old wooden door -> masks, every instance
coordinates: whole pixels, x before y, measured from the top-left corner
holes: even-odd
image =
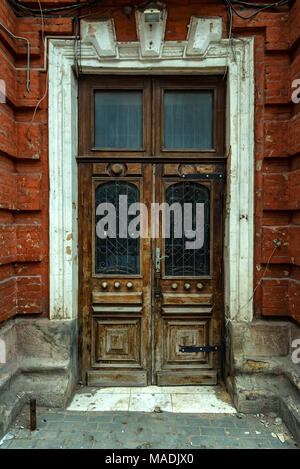
[[[154,275],[154,289],[153,294],[154,314],[153,318],[154,330],[154,340],[153,344],[154,358],[153,381],[161,385],[216,384],[218,372],[220,368],[220,351],[197,351],[197,347],[221,345],[222,335],[223,301],[222,268],[222,244],[223,178],[223,165],[190,164],[165,164],[157,166],[156,190],[155,195],[157,201],[166,203],[166,210],[174,207],[169,223],[170,232],[163,234],[164,222],[160,224],[160,237],[155,240],[155,251],[158,258]],[[197,232],[197,219],[201,226]],[[177,238],[175,228],[177,225]]]
[[[80,185],[83,191],[81,232],[82,248],[81,285],[82,345],[79,350],[82,354],[83,378],[91,385],[146,385],[149,381],[149,373],[151,362],[151,249],[150,238],[139,238],[129,237],[127,228],[133,218],[127,211],[130,205],[141,202],[150,207],[152,187],[151,165],[115,163],[111,165],[99,163],[92,164],[82,163],[80,167]],[[104,203],[116,210],[116,237],[111,232],[107,238],[98,231],[101,218],[99,206]]]
[[[90,78],[82,79],[80,97],[81,116],[78,166],[79,170],[79,357],[81,380],[89,385],[111,386],[215,384],[220,376],[221,352],[210,350],[209,346],[221,345],[223,316],[222,249],[223,225],[224,165],[220,116],[224,102],[219,78],[211,78],[208,83],[200,79],[191,79],[188,85],[186,79],[138,77],[128,80],[115,78]],[[202,121],[200,136],[195,131]],[[199,353],[196,347],[208,347]]]

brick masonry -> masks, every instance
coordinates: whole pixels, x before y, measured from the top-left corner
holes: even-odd
[[[300,218],[300,105],[291,101],[293,79],[300,79],[300,2],[296,1],[290,10],[283,8],[262,13],[247,22],[235,16],[232,33],[237,36],[255,36],[255,270],[255,286],[264,277],[255,295],[254,311],[257,318],[264,316],[289,316],[300,322],[300,253],[299,248]],[[49,187],[47,125],[47,96],[41,101],[47,86],[47,72],[35,70],[31,72],[31,92],[26,94],[26,70],[15,70],[26,67],[26,49],[25,42],[13,39],[0,28],[0,79],[5,80],[7,93],[5,104],[0,105],[0,322],[17,314],[38,314],[47,317],[49,312],[48,255],[48,193]],[[43,35],[74,35],[74,26],[71,18],[45,19],[43,28],[41,18],[17,18],[4,0],[0,3],[0,21],[16,35],[27,37],[31,44],[31,67],[37,70],[44,65]],[[184,40],[191,15],[202,16],[223,16],[224,34],[226,38],[226,8],[221,0],[198,2],[194,0],[187,0],[184,4],[178,0],[167,0],[168,17],[165,40]],[[99,17],[114,17],[118,41],[133,41],[137,40],[134,15],[129,20],[122,12],[123,0],[110,0],[101,5],[88,7],[84,13],[99,11]],[[42,7],[72,3],[72,0],[41,0]],[[281,246],[270,259],[276,238],[281,239]],[[25,4],[37,9],[38,3],[33,0],[28,0]],[[250,10],[240,10],[246,15],[250,15]],[[39,104],[33,121],[34,108]],[[270,265],[264,273],[268,260]]]

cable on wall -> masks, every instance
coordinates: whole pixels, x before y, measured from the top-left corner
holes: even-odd
[[[72,13],[71,14],[76,12],[87,6],[90,6],[94,4],[101,3],[105,2],[107,0],[89,0],[83,3],[74,3],[73,5],[69,5],[61,7],[56,7],[44,9],[43,12],[45,18],[53,18],[60,17],[64,14]],[[13,10],[17,15],[22,16],[32,16],[36,17],[40,16],[40,10],[27,7],[19,2],[18,0],[7,0]]]
[[[27,45],[27,77],[26,82],[27,82],[26,86],[27,90],[27,93],[30,93],[30,54],[31,46],[30,42],[27,38],[19,36],[14,35],[11,31],[6,28],[2,23],[0,23],[0,27],[4,30],[12,37],[15,39],[20,40],[26,41]]]
[[[235,0],[225,0],[226,3],[228,7],[229,8],[240,18],[244,20],[248,20],[253,18],[255,17],[260,13],[268,9],[271,9],[280,7],[286,5],[290,4],[295,0],[281,0],[277,2],[268,4],[249,4],[251,3]],[[255,12],[248,16],[244,16],[237,10],[233,4],[235,4],[246,7],[247,8],[258,8]]]
[[[281,240],[278,238],[273,240],[274,244],[274,247],[272,252],[269,257],[265,268],[260,278],[255,287],[251,296],[245,304],[239,308],[239,312],[240,311],[248,305],[252,300],[253,299],[257,289],[261,284],[271,261],[277,249],[279,249],[281,246]]]
[[[294,2],[294,0],[281,0],[275,3],[262,4],[252,3],[236,0],[223,0],[227,7],[227,32],[231,49],[232,51],[234,61],[236,62],[236,53],[234,47],[234,40],[239,41],[243,43],[243,39],[240,37],[232,34],[233,26],[233,16],[234,14],[245,21],[253,18],[263,11],[280,7],[286,5],[292,5]],[[255,12],[248,16],[244,16],[238,12],[234,5],[238,5],[242,6],[246,8],[258,8]]]
[[[31,16],[40,16],[40,10],[38,9],[33,9],[21,4],[18,0],[7,0],[13,9],[19,11],[19,13],[22,13]],[[56,13],[75,10],[81,8],[89,4],[86,1],[85,3],[70,5],[63,7],[59,7],[47,9],[45,9],[43,11],[45,17],[47,14]]]

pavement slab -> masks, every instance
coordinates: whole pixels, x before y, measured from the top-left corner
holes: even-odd
[[[0,449],[186,449],[297,449],[297,445],[282,422],[279,426],[275,422],[275,417],[260,414],[254,415],[242,415],[234,413],[201,414],[166,412],[105,411],[101,412],[90,411],[78,412],[64,410],[37,408],[37,429],[33,433],[29,429],[29,406],[26,404],[5,438],[0,441]]]

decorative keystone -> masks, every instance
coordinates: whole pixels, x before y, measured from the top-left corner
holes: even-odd
[[[99,57],[99,58],[112,57],[116,57],[117,53],[116,40],[115,29],[114,24],[112,19],[107,20],[87,21],[81,21],[82,41],[84,43],[89,43],[93,45]]]
[[[140,42],[140,48],[142,57],[159,57],[161,53],[164,41],[166,23],[167,13],[166,9],[163,9],[161,12],[159,21],[151,23],[145,21],[145,17],[144,12],[137,10],[136,15],[137,34]]]
[[[221,40],[222,36],[222,18],[206,18],[192,17],[189,27],[188,39],[188,43],[186,49],[186,56],[204,55],[209,47],[210,42],[216,42]]]

